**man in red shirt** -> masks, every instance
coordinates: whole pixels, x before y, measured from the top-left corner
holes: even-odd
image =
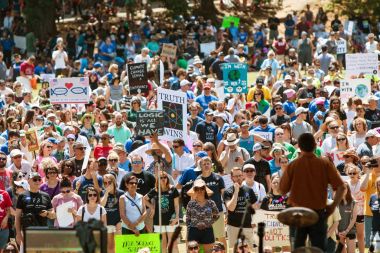
[[[35,61],[35,57],[34,56],[30,56],[29,58],[20,65],[20,75],[24,77],[29,78],[33,76],[34,75],[34,71],[35,65],[34,66]]]
[[[11,186],[11,177],[12,173],[10,170],[6,169],[6,165],[7,157],[5,153],[0,151],[0,190],[5,190],[9,187]]]
[[[2,251],[6,247],[8,240],[9,235],[8,220],[10,213],[10,208],[12,205],[11,199],[9,195],[6,191],[2,190],[0,190],[0,251]]]

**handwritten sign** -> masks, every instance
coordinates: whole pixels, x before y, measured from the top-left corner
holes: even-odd
[[[127,64],[129,87],[130,94],[133,94],[144,93],[148,91],[147,74],[147,67],[146,63],[136,63],[132,64]]]
[[[263,138],[267,140],[272,140],[273,138],[273,133],[271,132],[266,132],[256,131],[252,131],[252,133],[258,135]],[[251,131],[250,132],[251,134]]]
[[[88,77],[73,77],[69,78],[58,78],[50,79],[49,82],[50,102],[53,104],[70,104],[89,103],[90,94],[89,81]]]
[[[272,247],[281,247],[290,245],[289,234],[289,227],[283,224],[277,219],[278,211],[267,211],[259,209],[255,211],[254,220],[258,222],[265,222],[265,227],[264,244]]]
[[[201,53],[203,53],[205,57],[206,56],[210,55],[211,51],[215,50],[216,48],[216,42],[211,42],[207,43],[201,43],[200,45],[200,49]]]
[[[26,141],[29,153],[30,152],[31,152],[39,150],[39,144],[37,134],[37,132],[35,128],[32,128],[25,132]]]
[[[350,97],[356,96],[363,100],[367,100],[369,96],[371,91],[370,80],[365,78],[361,78],[359,79],[355,79],[341,80],[340,85],[340,98],[342,103],[347,103]]]
[[[168,57],[172,59],[176,57],[176,54],[177,46],[169,44],[163,44],[161,55],[164,56]]]
[[[141,111],[137,112],[137,117],[135,130],[137,136],[149,136],[156,132],[157,132],[159,136],[162,136],[164,131],[164,111],[152,110],[150,111]]]
[[[359,53],[355,54],[346,54],[346,78],[353,79],[351,78],[356,78],[361,74],[378,75],[378,55],[375,53]]]
[[[241,63],[226,63],[222,64],[223,75],[224,87],[224,92],[227,93],[233,93],[237,94],[244,93],[244,94],[248,92],[247,85],[247,76],[248,68],[247,64]]]
[[[347,53],[347,45],[346,40],[342,39],[340,39],[336,41],[337,47],[337,54],[343,54]]]
[[[223,19],[222,23],[222,27],[227,28],[229,28],[231,25],[231,23],[234,23],[234,27],[238,27],[240,22],[240,18],[239,17],[231,16],[225,16]]]
[[[187,97],[186,93],[179,91],[175,91],[158,87],[157,92],[157,109],[165,111],[164,118],[164,134],[163,136],[165,140],[173,140],[177,138],[184,139],[186,135],[187,131],[187,126],[186,122],[187,116]]]
[[[225,185],[225,189],[226,189],[233,185],[233,180],[232,182],[231,175],[229,174],[224,175],[222,177]]]
[[[160,234],[158,233],[150,233],[148,234],[140,234],[139,236],[131,235],[115,235],[115,245],[116,253],[131,252],[138,252],[140,249],[147,248],[151,251],[148,252],[155,253],[160,253],[161,251],[160,238]]]

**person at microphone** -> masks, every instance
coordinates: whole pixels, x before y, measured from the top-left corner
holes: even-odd
[[[235,243],[238,239],[240,227],[242,230],[241,235],[244,235],[244,239],[251,248],[254,242],[253,239],[253,233],[252,220],[251,216],[254,212],[254,204],[258,201],[254,192],[251,188],[247,186],[242,184],[244,180],[243,171],[238,167],[234,167],[231,171],[231,178],[234,184],[224,191],[224,200],[228,211],[227,218],[227,232],[230,243],[229,246],[232,253]]]
[[[305,246],[305,242],[308,235],[312,246],[319,248],[326,253],[327,237],[327,217],[332,214],[342,198],[346,187],[333,163],[325,158],[319,158],[313,153],[316,147],[316,142],[312,133],[302,133],[298,139],[298,144],[301,151],[300,156],[291,162],[281,178],[280,183],[280,191],[283,195],[289,193],[288,204],[294,207],[304,207],[312,209],[318,214],[319,218],[315,224],[310,226],[299,228],[290,227],[292,235],[295,231],[294,244],[294,249]],[[333,202],[327,205],[327,192],[329,183],[335,191]]]

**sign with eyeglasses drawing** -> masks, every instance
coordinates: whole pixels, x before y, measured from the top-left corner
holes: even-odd
[[[71,78],[54,78],[49,80],[49,86],[50,100],[52,104],[73,104],[88,103],[90,98],[90,92],[89,81],[88,77],[75,77]]]

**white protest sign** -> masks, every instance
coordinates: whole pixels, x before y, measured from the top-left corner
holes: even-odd
[[[31,82],[30,79],[22,76],[18,76],[16,79],[16,81],[20,82],[22,85],[23,90],[25,90],[29,92],[33,91],[32,90],[31,86]]]
[[[57,220],[59,227],[68,227],[74,223],[74,219],[72,214],[68,212],[68,209],[74,207],[74,202],[72,201],[68,201],[70,202],[66,202],[58,206],[57,205],[56,212]]]
[[[177,46],[169,44],[163,44],[161,55],[163,56],[170,57],[172,59],[176,57],[176,54]]]
[[[164,130],[163,139],[171,141],[178,138],[183,139],[185,138],[187,131],[187,97],[186,93],[162,88],[159,87],[157,90],[157,102],[158,110],[164,110]]]
[[[89,101],[90,94],[89,81],[88,77],[75,77],[71,78],[55,78],[49,80],[49,84],[50,100],[52,104],[69,104],[88,103]]]
[[[375,53],[358,53],[356,54],[347,54],[345,55],[346,59],[346,78],[353,79],[353,78],[357,78],[357,76],[361,74],[378,75],[378,55]]]
[[[341,103],[347,103],[350,97],[356,96],[363,100],[367,100],[370,95],[371,90],[370,81],[370,80],[365,78],[361,78],[359,79],[355,79],[341,80],[340,85],[340,95]]]
[[[46,82],[48,82],[51,80],[49,79],[53,79],[55,78],[55,74],[54,73],[52,74],[48,74],[42,73],[44,74],[40,74],[41,79]]]
[[[14,36],[14,39],[15,47],[20,49],[22,50],[26,50],[26,37],[24,36]]]
[[[353,32],[354,26],[354,21],[350,21],[348,22],[347,33],[350,37],[351,36]]]
[[[266,132],[256,131],[252,131],[252,133],[258,135],[263,138],[267,140],[273,140],[273,133],[271,132]],[[250,132],[251,134],[251,131]]]
[[[289,234],[289,227],[283,224],[277,219],[278,211],[268,211],[260,209],[255,212],[254,218],[255,222],[264,222],[265,226],[264,245],[275,247],[281,247],[290,245]]]
[[[225,189],[226,189],[233,185],[233,180],[232,182],[231,175],[229,174],[224,175],[222,177],[225,185]]]
[[[203,52],[204,56],[206,56],[210,55],[210,52],[214,50],[215,50],[216,46],[216,42],[210,42],[208,43],[201,43],[200,46],[200,50],[202,54]]]
[[[343,54],[347,53],[347,45],[346,40],[342,39],[340,39],[336,41],[337,47],[337,54]]]

